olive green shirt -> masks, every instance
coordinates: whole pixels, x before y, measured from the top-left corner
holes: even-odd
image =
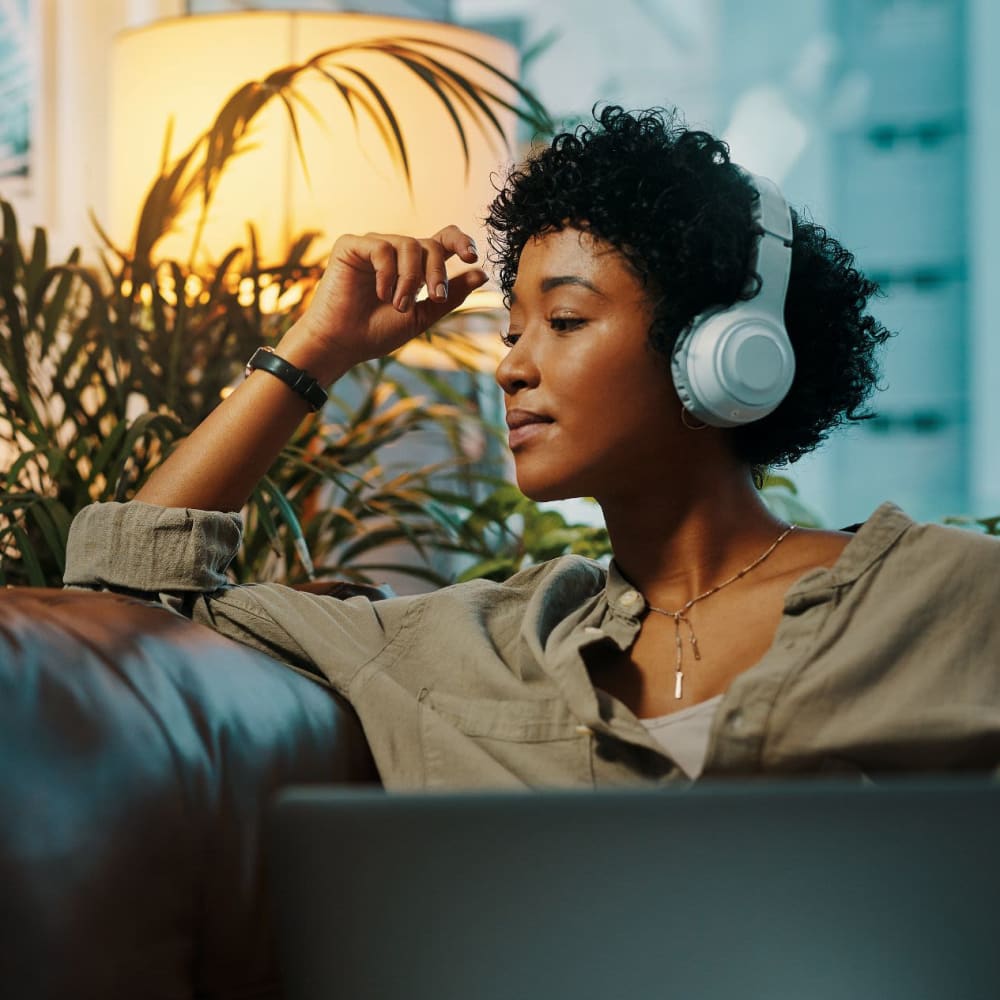
[[[88,506],[75,520],[69,537],[65,583],[159,594],[196,620],[302,670],[322,675],[351,702],[360,717],[384,784],[391,789],[550,786],[606,786],[687,781],[682,771],[625,705],[592,685],[581,651],[604,642],[626,651],[637,637],[646,602],[614,568],[572,555],[532,567],[501,583],[474,580],[426,595],[374,601],[316,596],[275,584],[232,586],[224,574],[241,541],[241,520],[234,514],[162,508],[135,502]],[[915,523],[892,504],[884,504],[857,532],[833,567],[810,570],[789,589],[773,643],[765,655],[731,683],[714,715],[703,777],[845,772],[863,775],[887,772],[997,768],[1000,758],[1000,542],[968,531]]]

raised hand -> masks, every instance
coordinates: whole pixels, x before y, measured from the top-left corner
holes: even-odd
[[[469,293],[484,284],[488,277],[477,267],[448,279],[445,262],[454,255],[469,264],[479,259],[473,240],[456,226],[448,226],[426,240],[396,235],[342,236],[335,244],[325,272],[296,332],[309,338],[313,351],[320,351],[338,369],[391,353],[462,303]],[[417,302],[416,296],[426,284],[429,297]],[[315,361],[310,369],[319,367]]]
[[[276,353],[293,366],[303,369],[325,386],[331,384],[356,364],[392,352],[460,304],[471,291],[485,283],[487,275],[477,267],[448,279],[444,263],[453,255],[470,264],[479,258],[471,238],[453,225],[424,240],[394,235],[345,236],[337,241],[326,270],[307,309],[276,346]],[[165,506],[223,510],[239,510],[258,481],[266,473],[308,408],[302,398],[281,380],[266,372],[255,371],[192,433],[154,473],[136,499]],[[416,303],[416,295],[426,283],[431,296]]]

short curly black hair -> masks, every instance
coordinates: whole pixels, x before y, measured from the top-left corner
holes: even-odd
[[[649,336],[650,346],[668,359],[678,337],[700,312],[748,297],[748,274],[753,246],[752,209],[757,190],[730,160],[727,144],[706,132],[686,128],[676,111],[657,109],[630,112],[610,105],[596,114],[595,121],[559,135],[510,174],[490,207],[487,220],[493,259],[504,295],[509,297],[524,246],[534,236],[572,226],[611,244],[629,261],[650,294],[654,317]],[[819,445],[838,425],[867,417],[864,404],[878,384],[876,350],[891,334],[865,310],[878,287],[854,266],[854,257],[822,228],[793,210],[793,251],[784,317],[796,358],[796,375],[788,396],[770,416],[729,431],[735,455],[757,470],[793,462]]]

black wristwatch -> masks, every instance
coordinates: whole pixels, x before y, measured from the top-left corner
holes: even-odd
[[[315,379],[303,370],[296,367],[274,353],[273,349],[267,346],[258,348],[247,363],[244,376],[249,377],[252,371],[257,370],[265,371],[275,376],[287,384],[292,390],[303,398],[314,412],[320,410],[328,400],[328,394]]]

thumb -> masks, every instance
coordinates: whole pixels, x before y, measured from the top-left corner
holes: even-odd
[[[425,330],[462,304],[470,293],[486,284],[488,277],[481,269],[473,268],[450,278],[448,284],[448,295],[445,301],[440,302],[429,299],[423,299],[416,304],[417,319],[420,330]]]

